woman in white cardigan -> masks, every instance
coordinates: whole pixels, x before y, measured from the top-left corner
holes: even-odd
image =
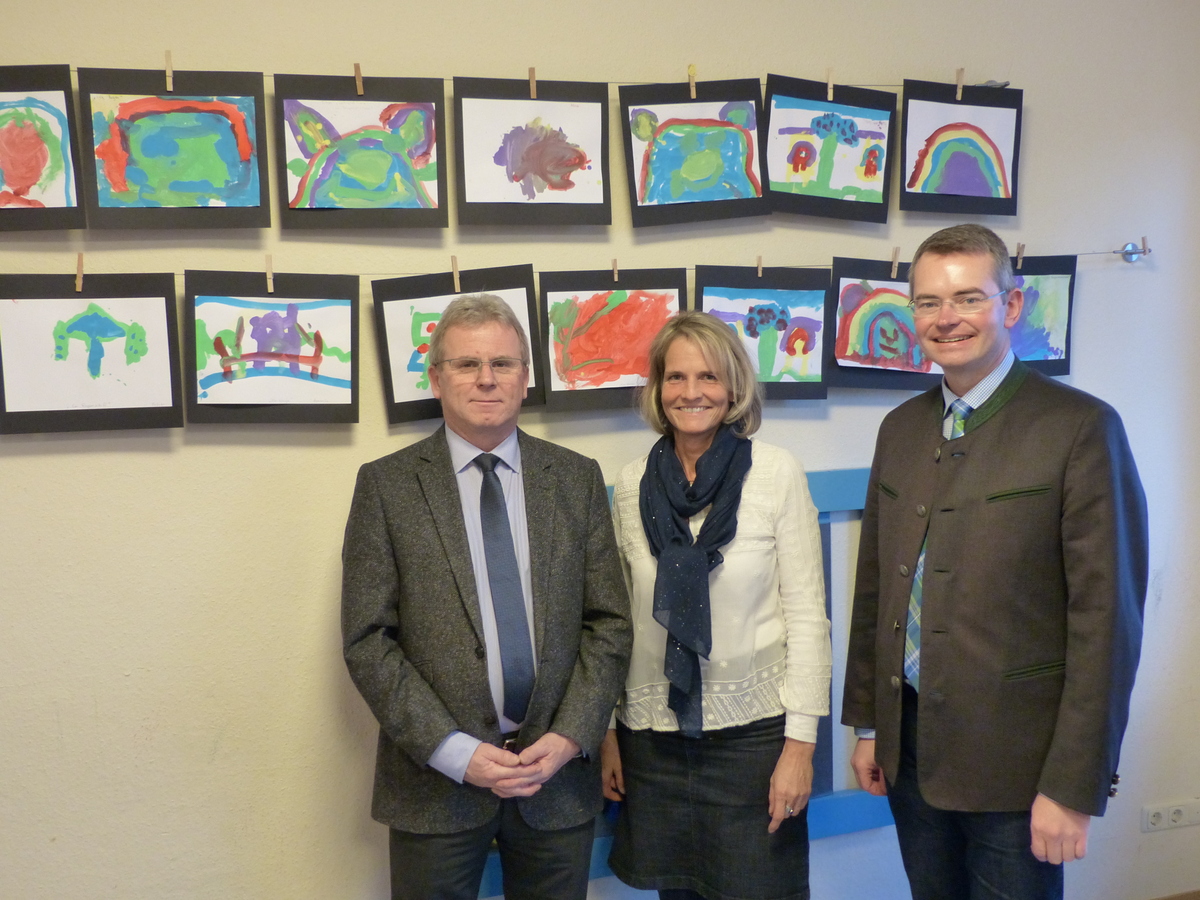
[[[748,438],[761,422],[761,393],[751,361],[733,329],[704,312],[684,312],[666,324],[652,344],[649,379],[640,399],[648,424],[662,435],[649,455],[624,467],[614,495],[615,528],[631,593],[636,640],[625,691],[602,749],[605,795],[623,801],[610,862],[611,870],[632,887],[658,890],[664,900],[702,897],[711,900],[803,900],[808,897],[808,844],[806,816],[818,719],[829,712],[830,648],[817,517],[801,467],[788,451]]]

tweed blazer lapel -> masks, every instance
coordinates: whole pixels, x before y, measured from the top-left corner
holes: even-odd
[[[518,431],[523,477],[530,557],[535,635],[535,652],[538,658],[542,657],[544,633],[551,593],[551,571],[554,555],[557,479],[552,464],[536,443],[528,439],[524,432]]]
[[[484,644],[484,631],[457,483],[445,435],[445,426],[442,427],[420,445],[420,459],[424,465],[418,468],[416,474],[452,573],[459,590],[459,594],[480,645]],[[436,565],[436,561],[426,561],[430,565]]]

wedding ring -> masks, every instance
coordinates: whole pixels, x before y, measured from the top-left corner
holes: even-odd
[[[786,815],[791,816],[795,815],[795,810],[789,806],[787,807],[786,808]]]

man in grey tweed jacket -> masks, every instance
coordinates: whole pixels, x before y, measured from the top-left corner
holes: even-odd
[[[425,440],[361,467],[344,539],[342,617],[345,659],[352,678],[380,724],[372,816],[390,826],[393,898],[475,898],[492,838],[498,841],[507,898],[585,898],[594,819],[602,804],[597,750],[624,680],[631,642],[627,595],[614,541],[606,490],[596,461],[520,432],[515,425],[528,382],[529,344],[520,323],[502,300],[485,295],[458,299],[447,308],[434,334],[429,355],[432,390],[441,401],[446,425]],[[531,627],[536,676],[523,722],[504,717],[504,687],[479,514],[481,472],[473,462],[478,452],[496,453]]]

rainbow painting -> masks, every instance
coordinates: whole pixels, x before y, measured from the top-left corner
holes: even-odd
[[[258,158],[259,150],[254,97],[214,96],[146,96],[92,93],[90,99],[93,140],[92,156],[97,178],[98,203],[101,208],[139,208],[256,207],[260,205]]]
[[[763,196],[756,137],[757,124],[755,103],[747,101],[732,101],[723,103],[684,103],[632,109],[629,114],[633,157],[639,161],[637,173],[637,202],[641,206],[755,198]]]
[[[834,356],[839,365],[922,373],[941,371],[924,354],[918,342],[906,284],[902,282],[874,281],[863,279],[841,278],[838,285],[837,328]]]
[[[1006,166],[1000,150],[986,132],[977,126],[966,122],[955,122],[940,127],[931,134],[918,152],[906,188],[920,192],[1006,198],[1011,197]]]
[[[434,208],[438,207],[438,167],[434,103],[283,99],[283,109],[288,135],[286,160],[289,208],[298,209]]]
[[[999,87],[963,86],[961,101],[956,99],[955,85],[906,81],[902,146],[903,183],[899,198],[902,210],[1007,215],[1016,215],[1022,91]]]

